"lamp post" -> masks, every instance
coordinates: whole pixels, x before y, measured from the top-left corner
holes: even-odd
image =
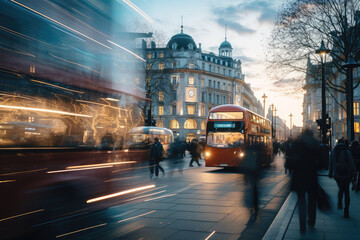
[[[325,73],[324,64],[326,61],[326,55],[331,51],[324,46],[324,42],[322,39],[320,48],[316,50],[316,54],[319,54],[321,59],[321,68],[322,72],[321,85],[321,89],[322,109],[322,117],[320,129],[321,129],[322,139],[322,144],[327,144],[327,138],[326,133],[327,135],[326,120],[326,107],[325,88]]]
[[[286,120],[284,120],[284,142],[286,139]]]
[[[275,140],[276,138],[276,113],[277,111],[276,106],[274,110],[275,114],[275,122],[274,127],[275,125],[274,129],[275,135]]]
[[[326,113],[326,109],[325,88],[325,73],[324,64],[326,61],[326,55],[331,51],[325,47],[324,42],[322,39],[320,48],[316,50],[316,54],[320,54],[321,64],[321,68],[322,72],[321,79],[321,90],[322,108],[320,126],[322,138],[320,148],[321,146],[321,163],[318,165],[322,168],[328,169],[329,157],[329,148],[327,138],[327,134]]]
[[[270,105],[271,109],[271,115],[272,119],[271,123],[272,125],[271,124],[272,137],[274,140],[274,133],[273,122],[273,118],[274,104],[272,104]]]
[[[267,96],[266,97],[265,92],[262,97],[264,100],[263,114],[264,118],[265,116],[265,104]]]
[[[347,63],[341,66],[347,70],[346,75],[347,75],[346,80],[346,90],[347,120],[347,135],[350,142],[354,140],[354,122],[353,101],[353,68],[359,67],[360,65],[357,61],[356,63],[354,59],[355,58],[349,57]]]
[[[291,112],[289,116],[290,118],[290,138],[292,138],[292,118],[293,116]]]

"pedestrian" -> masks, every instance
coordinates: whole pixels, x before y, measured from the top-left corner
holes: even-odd
[[[338,209],[342,209],[342,203],[343,195],[345,195],[345,200],[344,215],[345,219],[350,217],[349,213],[350,197],[349,187],[351,180],[355,177],[356,171],[355,163],[354,163],[351,152],[345,144],[345,142],[343,139],[339,139],[337,144],[331,152],[330,164],[329,171],[329,176],[330,178],[334,177],[337,183],[339,189],[338,194],[338,203],[337,205]]]
[[[165,172],[164,170],[160,165],[160,161],[162,160],[164,151],[162,144],[160,142],[158,137],[155,137],[154,142],[151,146],[150,157],[149,165],[150,171],[150,178],[152,178],[154,173],[154,168],[155,170],[155,177],[158,177],[159,172],[159,168],[163,174],[164,176]]]
[[[201,153],[201,148],[197,141],[197,139],[193,139],[189,145],[188,149],[190,153],[192,158],[191,159],[189,166],[192,167],[193,167],[193,163],[194,161],[199,165],[197,166],[201,166],[200,162],[199,164],[199,160]]]
[[[292,173],[291,189],[297,192],[298,200],[300,231],[301,235],[306,233],[306,211],[308,215],[307,225],[312,229],[314,228],[316,219],[316,198],[318,191],[318,187],[317,170],[318,160],[320,157],[320,142],[314,137],[314,133],[310,129],[306,129],[294,142],[292,148],[291,158],[288,159],[287,166]],[[307,205],[306,202],[306,193],[307,195]]]
[[[354,159],[355,164],[357,172],[356,177],[357,180],[355,184],[355,189],[353,185],[353,191],[354,189],[357,193],[360,189],[360,146],[358,141],[354,140],[351,145],[350,151],[351,151],[353,159]]]

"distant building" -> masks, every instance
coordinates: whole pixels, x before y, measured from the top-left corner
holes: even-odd
[[[181,32],[173,36],[164,48],[157,48],[154,42],[151,43],[151,47],[146,49],[146,71],[147,91],[151,93],[152,103],[152,116],[157,122],[155,125],[172,129],[176,138],[190,140],[205,134],[206,122],[207,115],[210,109],[215,106],[225,104],[234,104],[242,106],[262,115],[262,106],[259,100],[257,100],[249,84],[244,81],[245,77],[242,72],[241,61],[232,58],[232,45],[225,39],[220,45],[218,55],[210,52],[206,52],[201,49],[201,44],[197,45],[191,36],[184,33],[181,27]]]

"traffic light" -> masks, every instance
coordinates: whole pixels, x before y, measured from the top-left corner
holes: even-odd
[[[323,125],[323,120],[321,119],[317,119],[316,121],[318,125],[320,128],[321,129]]]
[[[157,121],[156,120],[152,118],[151,122],[151,126],[156,126]]]
[[[326,120],[326,124],[325,125],[326,129],[330,129],[331,127],[331,117],[329,117],[327,116]]]

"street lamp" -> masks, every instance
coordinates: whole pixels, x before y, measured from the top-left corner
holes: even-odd
[[[271,113],[272,115],[271,116],[272,118],[271,125],[272,123],[271,127],[272,137],[274,140],[274,133],[273,122],[273,118],[274,104],[272,104],[270,105],[271,109]]]
[[[264,118],[265,116],[265,104],[267,96],[266,97],[265,92],[262,97],[264,100],[264,104],[263,113]]]
[[[316,54],[319,54],[321,59],[322,78],[321,79],[321,88],[322,110],[322,114],[320,123],[320,127],[322,136],[321,146],[320,144],[321,150],[321,163],[318,165],[322,168],[328,169],[329,155],[329,148],[327,140],[327,135],[326,114],[326,109],[325,88],[325,73],[324,64],[326,61],[326,55],[331,51],[324,46],[324,42],[322,39],[320,49],[316,50]]]
[[[276,138],[276,113],[277,111],[276,106],[274,110],[275,114],[275,122],[274,127],[275,125],[274,129],[275,135],[275,140]]]
[[[324,46],[324,42],[322,39],[320,48],[316,50],[316,54],[319,54],[321,59],[322,76],[321,83],[321,89],[322,109],[322,119],[320,129],[321,127],[322,139],[322,144],[327,144],[327,139],[326,132],[327,134],[326,123],[326,108],[325,89],[325,73],[324,64],[326,61],[326,55],[331,51]]]
[[[290,118],[290,138],[292,138],[292,118],[293,116],[291,112],[289,116]]]
[[[360,65],[357,61],[356,63],[354,59],[355,58],[349,57],[347,63],[341,66],[347,70],[346,75],[347,75],[346,80],[346,90],[347,120],[347,135],[350,142],[354,140],[354,122],[353,101],[353,68],[359,67]]]

